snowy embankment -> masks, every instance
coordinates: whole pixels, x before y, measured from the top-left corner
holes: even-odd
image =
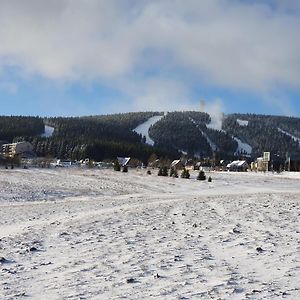
[[[294,141],[299,143],[299,147],[300,145],[300,138],[297,137],[285,131],[280,128],[278,128],[278,131],[292,138]]]
[[[195,181],[197,173],[192,171],[190,180],[159,177],[155,174],[147,176],[145,170],[129,170],[129,174],[108,170],[90,170],[72,169],[46,170],[31,169],[27,170],[0,170],[1,197],[0,202],[0,299],[43,299],[201,299],[299,299],[299,239],[300,181],[299,174],[290,177],[288,173],[281,175],[250,173],[211,173],[212,183]]]
[[[136,127],[133,131],[134,131],[139,134],[146,137],[146,143],[153,146],[154,145],[154,141],[150,138],[149,133],[149,128],[157,122],[162,119],[163,115],[159,115],[161,116],[154,116],[150,118],[145,122]]]
[[[45,129],[43,134],[40,136],[45,137],[47,138],[52,136],[55,128],[47,125],[45,125]]]

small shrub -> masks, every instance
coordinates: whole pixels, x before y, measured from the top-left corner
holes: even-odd
[[[178,174],[177,169],[172,167],[170,170],[170,177],[177,178],[178,178]]]
[[[168,176],[168,168],[166,167],[162,167],[159,169],[158,176]]]
[[[151,175],[151,171],[149,170],[147,170],[146,174],[149,175]]]
[[[163,176],[163,172],[162,168],[159,168],[158,175],[159,176]]]
[[[212,179],[209,175],[208,180],[208,182],[212,182]]]
[[[201,170],[198,175],[197,178],[197,180],[203,180],[201,181],[206,180],[206,176],[204,171],[202,170]]]
[[[171,166],[170,173],[170,177],[173,177],[174,173],[175,173],[175,169],[172,167]]]
[[[128,173],[126,172],[128,172],[128,168],[125,164],[125,166],[123,166],[122,172]]]
[[[190,175],[189,170],[186,170],[186,179],[189,179],[190,177]]]
[[[114,165],[114,170],[116,171],[120,171],[121,169],[121,168],[120,164],[118,160],[115,160]]]
[[[168,169],[165,165],[165,167],[163,167],[162,173],[163,175],[161,176],[168,176]]]
[[[173,176],[174,178],[178,178],[178,173],[176,169],[175,168]]]
[[[190,178],[190,175],[189,170],[183,169],[183,170],[181,174],[181,178],[188,179]]]

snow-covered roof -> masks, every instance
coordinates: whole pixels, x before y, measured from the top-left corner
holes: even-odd
[[[173,167],[182,162],[179,160],[175,160],[171,163],[171,167]]]
[[[246,161],[244,160],[238,160],[234,161],[228,164],[227,166],[228,168],[236,166],[237,167],[241,167],[245,165],[248,165]]]
[[[121,166],[123,166],[127,165],[129,161],[131,158],[129,157],[117,157],[118,160]]]

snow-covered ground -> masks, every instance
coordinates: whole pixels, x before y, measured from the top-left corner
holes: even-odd
[[[300,145],[300,138],[297,137],[285,131],[280,128],[278,128],[278,131],[290,137],[295,141],[299,143],[299,147]]]
[[[300,299],[300,226],[299,222],[300,200],[300,174],[218,173],[210,173],[212,183],[196,181],[197,172],[192,172],[191,180],[159,177],[154,170],[152,175],[146,175],[146,170],[131,170],[127,173],[115,172],[111,170],[79,169],[56,169],[0,170],[0,299],[285,299]]]
[[[43,135],[42,133],[42,137],[51,137],[53,134],[55,128],[47,125],[45,125],[45,129]]]
[[[163,115],[159,115],[161,116],[154,116],[150,118],[145,122],[136,127],[133,131],[134,131],[141,135],[146,137],[146,143],[153,146],[154,145],[154,141],[150,138],[149,134],[149,130],[150,126],[155,124],[157,122],[162,119]]]

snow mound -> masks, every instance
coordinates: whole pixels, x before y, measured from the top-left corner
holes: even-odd
[[[139,134],[146,137],[146,143],[153,146],[154,145],[154,141],[150,138],[149,133],[149,128],[157,122],[162,119],[163,115],[158,115],[160,116],[154,116],[150,118],[145,122],[141,124],[134,129],[132,130]]]

